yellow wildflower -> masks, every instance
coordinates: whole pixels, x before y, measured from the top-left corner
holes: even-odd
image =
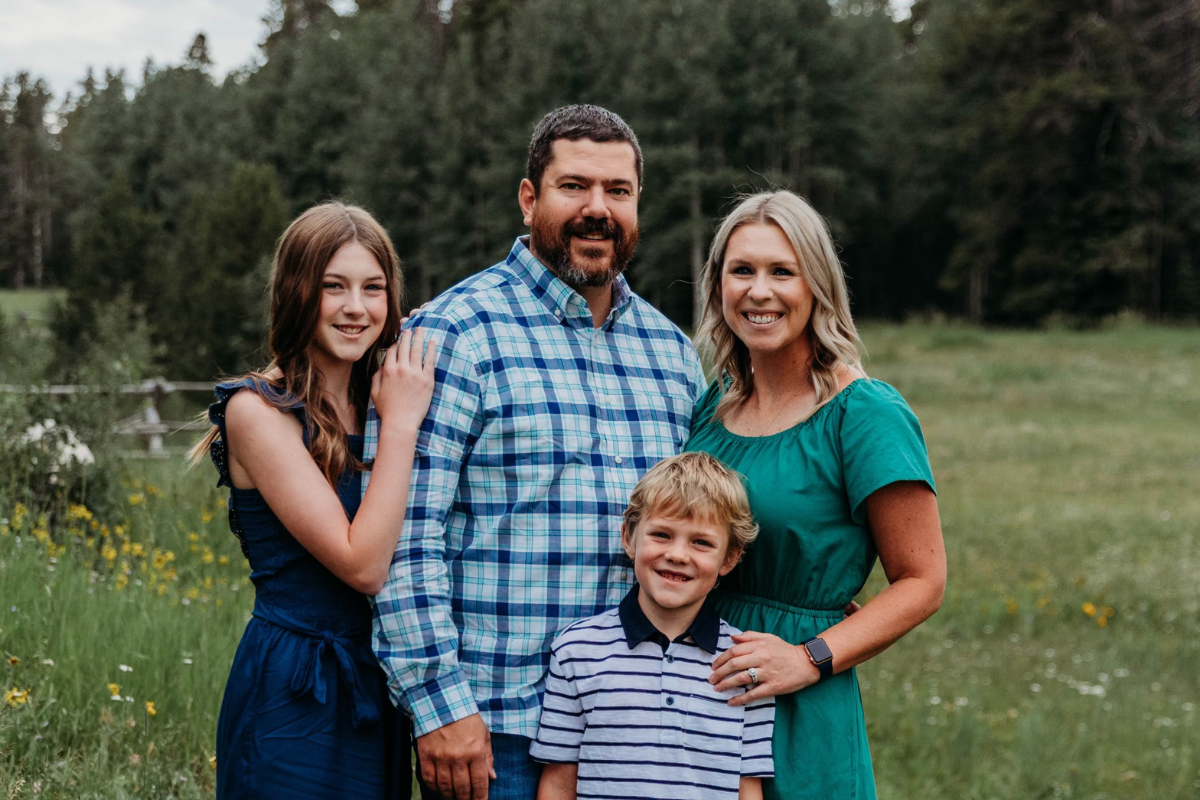
[[[99,530],[101,537],[108,538],[111,534],[111,532],[107,525],[101,525]]]
[[[125,574],[121,574],[116,577],[115,587],[118,591],[123,589],[129,584],[129,578]]]
[[[23,691],[15,686],[6,692],[5,696],[5,700],[8,705],[14,707],[18,705],[27,703],[28,697],[31,690],[30,687]]]
[[[36,541],[44,543],[49,540],[49,535],[47,527],[42,524],[39,519],[39,524],[31,532]]]
[[[207,524],[212,521],[213,516],[212,512],[206,509],[201,509],[201,521],[203,524]]]
[[[93,529],[93,530],[98,529],[100,525],[99,521],[93,518],[89,523],[89,527]]]
[[[1089,602],[1083,603],[1081,608],[1084,614],[1090,617],[1094,617],[1097,611],[1096,607],[1093,603]]]
[[[153,701],[145,701],[145,707],[146,713],[150,716],[156,716],[157,712]]]
[[[85,505],[79,504],[71,504],[69,508],[69,514],[71,518],[85,520],[90,520],[94,517],[92,513]]]
[[[16,666],[20,664],[20,659],[14,656],[10,656],[7,660],[8,666]]]
[[[224,566],[229,564],[229,558],[223,555],[218,558],[218,565]]]
[[[145,557],[145,550],[143,544],[139,543],[133,543],[130,548],[132,555],[136,557]]]
[[[1051,595],[1044,595],[1037,600],[1036,604],[1037,608],[1042,609],[1049,605],[1051,601]]]
[[[9,528],[7,524],[0,524],[0,537],[8,536],[9,532]]]
[[[1097,625],[1102,628],[1107,627],[1108,623],[1108,618],[1103,616],[1097,617]]]
[[[161,596],[165,594],[166,588],[166,584],[158,584],[157,589],[157,595]]]
[[[199,597],[199,590],[194,587],[187,590],[186,596],[190,599],[195,599]]]
[[[199,535],[195,532],[189,532],[187,535],[188,540],[191,542],[199,542]]]
[[[214,755],[209,757],[209,763],[211,767],[215,770],[216,766],[216,756]]]
[[[227,506],[227,502],[224,498],[220,498],[219,500],[218,498],[217,505],[221,508],[226,508]]]
[[[1115,614],[1115,610],[1110,606],[1104,606],[1101,613],[1105,617],[1112,618]]]
[[[120,551],[122,555],[128,555],[131,551],[131,543],[127,540],[123,540]]]
[[[24,518],[27,514],[28,510],[24,504],[17,502],[14,507],[11,523],[13,528],[17,529],[21,528]]]
[[[142,504],[145,500],[145,495],[139,492],[129,495],[127,499],[129,504],[135,506]]]
[[[85,546],[90,550],[94,550],[96,541],[94,537],[89,537],[85,539]]]
[[[203,563],[208,564],[213,563],[215,559],[213,551],[209,548],[205,548],[201,559]]]
[[[111,563],[115,560],[118,554],[117,549],[107,544],[101,551],[101,556]]]
[[[164,574],[164,578],[168,580],[177,580],[177,571],[173,568],[167,570]]]
[[[200,549],[198,544],[191,544],[189,547],[189,551],[192,552],[199,552]]]
[[[151,484],[146,484],[144,488],[146,493],[152,495],[157,495],[160,490],[155,486]]]
[[[110,696],[119,697],[120,692],[120,688],[119,684],[115,683],[108,683],[107,686]]]
[[[1019,611],[1019,607],[1014,597],[1009,596],[1005,598],[1006,609],[1009,616],[1014,615]]]
[[[211,576],[207,576],[204,581],[204,589],[212,589],[213,585],[213,580]]]

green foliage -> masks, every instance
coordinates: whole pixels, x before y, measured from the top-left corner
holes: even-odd
[[[485,0],[372,0],[341,16],[327,0],[276,0],[268,14],[262,60],[216,83],[201,34],[173,66],[148,65],[137,87],[118,72],[85,78],[79,96],[62,100],[54,130],[44,123],[52,98],[43,83],[20,75],[0,91],[0,286],[31,280],[36,271],[72,289],[57,332],[68,349],[96,325],[96,308],[127,286],[163,349],[157,367],[180,376],[210,377],[258,363],[262,327],[258,299],[270,242],[288,216],[333,197],[365,205],[393,234],[415,303],[501,258],[523,228],[515,200],[531,129],[547,110],[575,101],[606,104],[636,129],[647,161],[641,206],[642,245],[630,275],[635,288],[685,327],[693,322],[694,282],[716,222],[740,192],[785,186],[807,196],[829,220],[849,276],[858,316],[899,318],[932,311],[964,315],[975,322],[1092,324],[1128,308],[1154,318],[1200,316],[1200,130],[1196,72],[1200,11],[1161,0],[1113,3],[1024,0],[919,0],[906,20],[895,22],[879,0]]]

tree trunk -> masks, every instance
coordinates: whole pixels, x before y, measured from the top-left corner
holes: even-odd
[[[702,211],[702,189],[698,138],[692,137],[692,147],[694,160],[689,199],[689,215],[691,226],[690,261],[693,290],[693,310],[692,323],[693,331],[698,331],[703,314],[705,298],[705,288],[702,283],[704,260],[704,250],[705,222]]]
[[[23,231],[26,221],[27,195],[26,164],[23,158],[18,158],[15,165],[14,193],[16,210],[16,231]],[[18,290],[24,288],[26,273],[26,265],[25,248],[20,240],[20,233],[15,244],[13,256],[14,273],[13,282],[14,288]]]
[[[979,263],[971,267],[968,285],[967,311],[968,317],[972,323],[979,324],[983,322],[983,303],[986,292],[986,272],[984,266]]]

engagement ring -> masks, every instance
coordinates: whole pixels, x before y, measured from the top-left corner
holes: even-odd
[[[753,684],[758,685],[758,675],[756,667],[750,667],[746,670]]]

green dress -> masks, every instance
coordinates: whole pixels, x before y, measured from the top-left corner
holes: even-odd
[[[821,633],[843,618],[843,609],[862,588],[875,563],[878,554],[866,522],[865,499],[876,490],[897,481],[917,480],[935,489],[925,444],[917,419],[898,391],[882,381],[858,378],[806,420],[780,433],[759,437],[739,437],[711,418],[719,397],[716,381],[698,402],[687,450],[710,453],[746,477],[751,507],[760,526],[759,538],[717,591],[723,618],[741,629],[775,634],[795,645]],[[764,798],[860,800],[876,796],[857,677],[853,668],[777,700],[773,747],[775,779],[763,781]]]

